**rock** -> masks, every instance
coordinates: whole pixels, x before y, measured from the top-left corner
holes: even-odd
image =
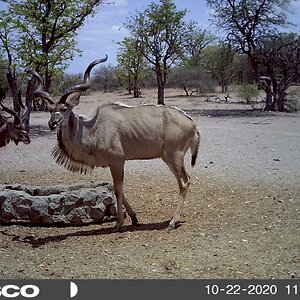
[[[92,183],[76,184],[69,186],[60,185],[56,186],[29,186],[17,184],[13,185],[0,185],[0,224],[17,224],[40,225],[50,226],[53,225],[79,226],[94,223],[101,223],[111,217],[116,217],[116,203],[112,185],[108,183]]]

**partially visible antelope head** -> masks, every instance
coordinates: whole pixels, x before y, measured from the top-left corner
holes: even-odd
[[[48,102],[49,106],[49,110],[51,115],[48,123],[50,130],[54,131],[55,130],[67,126],[69,121],[69,117],[72,110],[75,106],[79,104],[80,97],[82,93],[90,88],[90,73],[93,67],[100,63],[105,62],[108,58],[107,54],[106,57],[102,59],[96,60],[91,63],[86,70],[84,74],[84,84],[79,84],[72,87],[66,90],[63,94],[58,101],[54,101],[50,94],[44,91],[43,90],[43,81],[40,75],[36,72],[30,69],[26,70],[28,74],[35,76],[39,83],[37,89],[34,93],[35,96],[44,98]]]
[[[6,112],[11,115],[14,119],[12,121],[4,115],[0,115],[0,147],[4,147],[12,140],[17,146],[19,142],[23,142],[25,144],[30,144],[30,138],[24,127],[23,120],[27,117],[28,113],[28,109],[20,100],[20,104],[23,109],[22,115],[20,117],[15,111],[10,109],[3,104],[3,99],[0,99],[0,103],[2,110]]]

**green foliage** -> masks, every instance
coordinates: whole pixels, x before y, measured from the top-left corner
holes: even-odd
[[[215,41],[216,38],[205,29],[200,29],[202,28],[197,27],[195,23],[191,23],[187,26],[189,27],[189,32],[186,34],[184,44],[185,57],[184,58],[183,65],[188,66],[200,66],[202,63],[204,54],[203,52],[206,47]]]
[[[6,68],[6,64],[4,60],[2,58],[0,54],[0,87],[4,89],[6,91],[8,89],[8,85],[6,76],[6,72],[4,71]]]
[[[156,74],[158,90],[158,104],[164,104],[164,88],[167,81],[167,77],[171,66],[182,58],[184,54],[184,45],[185,37],[189,30],[182,18],[186,15],[186,10],[177,11],[176,7],[171,0],[160,0],[158,4],[153,2],[144,11],[136,13],[138,14],[130,19],[125,25],[131,32],[132,36],[140,45],[140,51],[149,64],[152,65],[153,69]]]
[[[300,54],[299,34],[288,34],[279,32],[280,28],[288,25],[286,13],[292,0],[271,0],[265,1],[253,0],[239,0],[235,1],[219,0],[208,0],[207,3],[213,10],[214,15],[213,19],[218,26],[226,32],[228,42],[235,47],[239,53],[244,53],[249,57],[253,71],[255,80],[258,81],[260,76],[266,76],[270,78],[272,83],[270,87],[272,91],[266,91],[266,110],[272,110],[285,111],[285,106],[286,90],[299,76]]]
[[[264,72],[271,78],[272,84],[272,90],[273,98],[272,102],[268,101],[266,105],[268,110],[273,110],[284,111],[286,108],[286,90],[295,82],[299,82],[300,78],[300,35],[293,33],[280,33],[275,36],[269,37],[262,37],[259,43],[260,50],[257,54],[261,62]]]
[[[168,86],[175,87],[173,88],[182,87],[188,97],[196,93],[205,93],[212,92],[215,86],[215,82],[211,78],[208,72],[205,71],[198,66],[182,66],[171,70],[170,75]]]
[[[162,65],[160,66],[164,69],[171,65],[175,61],[179,59],[183,54],[183,41],[181,40],[183,33],[187,33],[189,31],[184,26],[183,18],[186,14],[186,10],[181,11],[177,11],[175,5],[169,0],[160,0],[158,4],[152,2],[145,11],[138,13],[135,18],[127,23],[127,26],[131,31],[134,37],[141,42],[141,51],[150,64],[156,65],[157,59]]]
[[[229,44],[223,42],[218,45],[213,45],[206,47],[204,53],[205,55],[203,60],[206,71],[207,69],[211,74],[212,78],[216,80],[220,84],[222,88],[222,92],[225,92],[229,83],[231,82],[233,75],[233,71],[234,51]]]
[[[75,54],[80,51],[76,48],[77,29],[82,26],[87,16],[91,15],[95,12],[95,8],[103,2],[103,0],[91,0],[49,1],[43,0],[37,1],[33,0],[19,1],[8,0],[8,11],[1,16],[2,34],[5,30],[7,36],[6,43],[2,41],[2,48],[8,47],[9,51],[13,54],[13,63],[34,69],[41,73],[45,79],[45,89],[49,90],[51,83],[51,78],[58,75],[68,66],[68,61],[73,58]]]
[[[232,68],[234,82],[239,83],[237,84],[242,84],[245,82],[252,82],[254,81],[253,74],[253,70],[252,70],[250,61],[247,55],[243,54],[236,53],[234,54],[233,63],[233,70]]]
[[[238,97],[240,98],[247,103],[250,104],[254,101],[256,100],[259,95],[259,91],[257,87],[257,85],[245,83],[238,87]]]
[[[142,85],[145,78],[147,64],[142,54],[141,49],[141,45],[139,41],[132,38],[126,38],[119,44],[120,48],[117,58],[118,64],[118,75],[121,81],[131,95],[131,90],[135,91],[134,92],[134,97],[139,97],[141,93],[140,89]]]

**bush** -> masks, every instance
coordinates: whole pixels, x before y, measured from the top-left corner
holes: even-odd
[[[183,88],[188,97],[194,93],[203,93],[210,92],[214,91],[215,83],[210,77],[208,73],[202,70],[199,66],[195,67],[190,66],[188,67],[179,67],[171,71],[168,83],[168,86],[176,88]]]
[[[64,92],[69,88],[75,85],[84,83],[83,82],[83,79],[81,74],[80,73],[76,74],[66,74],[62,77],[61,78],[57,78],[59,81],[53,86],[59,86],[58,91],[52,90],[51,92],[55,95],[60,95]]]
[[[248,104],[254,109],[257,109],[260,102],[262,101],[258,101],[258,97],[260,93],[260,92],[257,87],[257,85],[253,84],[246,83],[241,85],[238,88],[238,97],[239,97]]]

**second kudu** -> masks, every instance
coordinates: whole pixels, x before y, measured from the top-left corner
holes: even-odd
[[[177,108],[158,105],[151,105],[129,106],[118,103],[104,104],[98,107],[93,116],[87,119],[77,115],[73,112],[73,108],[79,104],[80,97],[90,86],[90,72],[94,66],[107,60],[107,55],[105,58],[92,62],[87,68],[84,75],[84,84],[76,85],[65,91],[58,101],[54,101],[52,97],[42,89],[42,78],[35,72],[29,69],[28,72],[37,78],[40,84],[34,95],[42,97],[48,101],[51,116],[48,124],[51,130],[58,129],[57,138],[58,142],[52,153],[58,163],[71,171],[86,173],[97,167],[109,167],[113,178],[114,190],[117,201],[117,221],[114,231],[120,231],[124,222],[123,203],[134,225],[138,225],[136,214],[127,201],[123,191],[124,165],[126,160],[139,160],[161,158],[168,166],[178,181],[180,193],[180,199],[172,219],[169,224],[169,229],[174,229],[179,221],[182,208],[189,186],[189,177],[184,166],[184,156],[189,148],[192,154],[191,163],[194,167],[197,158],[200,136],[195,123],[187,114]]]
[[[0,114],[0,148],[6,146],[10,141],[14,141],[17,146],[19,142],[23,142],[25,144],[30,144],[30,138],[24,127],[23,121],[27,116],[29,112],[27,107],[22,103],[21,97],[17,98],[23,110],[23,112],[20,117],[17,112],[7,107],[3,104],[4,94],[3,90],[0,86],[0,109],[1,107]],[[8,115],[13,117],[13,121],[6,117],[2,112],[8,113]]]

